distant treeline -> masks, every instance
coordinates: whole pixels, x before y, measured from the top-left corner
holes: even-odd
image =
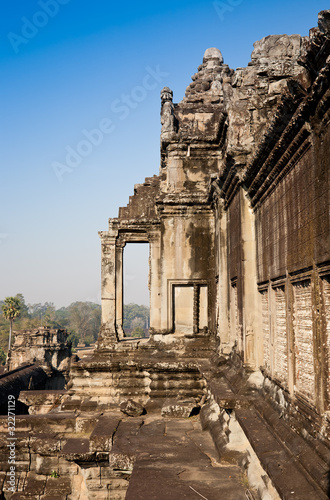
[[[101,323],[101,305],[90,302],[75,302],[66,307],[56,309],[53,303],[48,302],[35,304],[26,304],[23,294],[17,294],[16,297],[20,300],[21,306],[20,316],[14,321],[13,330],[32,329],[41,326],[47,326],[53,328],[65,329],[70,333],[69,338],[75,348],[79,342],[89,345],[97,340],[98,335]],[[124,305],[124,327],[129,335],[140,337],[145,337],[149,327],[149,308],[145,306],[141,306],[134,304]],[[4,301],[0,301],[0,363],[4,363],[8,347],[9,327],[9,323],[3,315],[1,307]]]

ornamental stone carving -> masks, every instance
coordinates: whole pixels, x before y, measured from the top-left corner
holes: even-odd
[[[161,140],[170,140],[175,132],[175,119],[173,109],[174,111],[173,98],[173,92],[169,87],[164,87],[161,92],[161,122],[162,126],[161,133]]]

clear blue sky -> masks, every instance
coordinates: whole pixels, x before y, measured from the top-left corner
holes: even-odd
[[[100,300],[100,244],[97,231],[107,229],[107,218],[117,216],[119,206],[126,205],[135,185],[159,171],[160,91],[165,84],[173,89],[175,102],[180,101],[207,48],[218,47],[222,52],[226,63],[234,69],[248,64],[254,41],[270,34],[308,34],[309,28],[317,25],[317,13],[329,6],[326,1],[296,0],[292,1],[228,0],[221,2],[168,0],[164,2],[113,2],[106,0],[2,0],[1,5],[0,28],[1,88],[0,299],[21,292],[29,303],[52,301],[59,307],[77,300]],[[126,281],[130,288],[125,302],[147,303],[146,295],[137,289],[147,265],[147,256],[140,250],[134,258],[132,251],[126,263]],[[95,128],[92,147],[84,142]],[[223,16],[218,13],[213,3],[223,4]],[[79,146],[82,154],[72,156]]]

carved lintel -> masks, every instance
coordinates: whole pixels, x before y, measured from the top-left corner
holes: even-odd
[[[126,240],[122,239],[124,238],[119,237],[118,239],[117,237],[115,244],[116,248],[121,248],[123,249],[126,245]]]

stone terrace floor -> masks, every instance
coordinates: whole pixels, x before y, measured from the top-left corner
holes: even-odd
[[[21,462],[19,477],[18,490],[15,494],[4,492],[0,498],[16,500],[30,499],[47,500],[108,500],[185,500],[221,500],[242,500],[258,498],[250,489],[246,477],[239,466],[228,463],[220,463],[219,458],[210,434],[202,430],[199,415],[188,418],[165,418],[160,416],[159,412],[151,412],[141,417],[128,417],[117,411],[106,411],[95,420],[90,432],[77,434],[73,431],[75,415],[62,415],[70,424],[71,431],[64,435],[58,432],[58,424],[56,414],[48,414],[48,434],[39,417],[23,416],[17,418],[18,429],[21,427],[22,445],[17,447],[18,461],[25,456],[26,466]],[[51,473],[58,463],[59,478],[50,477]],[[80,485],[77,479],[82,470],[86,486]],[[6,478],[6,472],[0,472],[0,489]],[[35,456],[29,459],[27,455],[33,448]],[[97,455],[103,455],[102,463],[98,460]],[[36,428],[36,424],[40,419],[40,429]],[[27,429],[33,424],[33,431]],[[20,441],[20,431],[17,435]],[[75,463],[80,465],[80,471]]]
[[[212,440],[208,432],[202,432],[199,417],[194,417],[187,419],[165,419],[150,416],[146,419],[135,440],[135,445],[139,452],[133,471],[126,497],[127,500],[140,500],[197,499],[218,500],[222,498],[229,500],[246,500],[247,482],[239,466],[219,463],[217,454]],[[118,433],[117,439],[115,439],[113,452],[129,447],[129,439],[126,432],[124,423]],[[125,424],[131,426],[131,422]]]

